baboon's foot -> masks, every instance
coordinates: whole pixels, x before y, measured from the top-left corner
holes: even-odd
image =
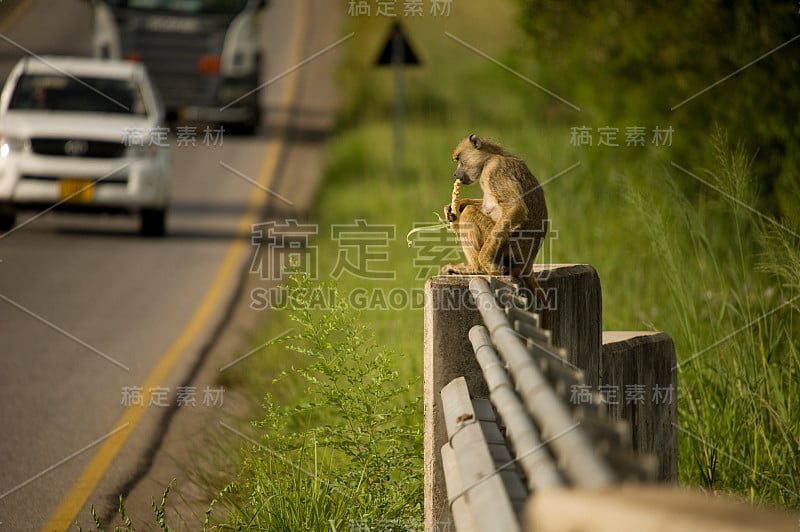
[[[444,265],[441,269],[441,273],[445,275],[451,275],[455,274],[460,275],[472,275],[481,273],[477,271],[468,264],[464,263],[459,264],[448,264]]]
[[[507,269],[504,267],[493,262],[489,262],[486,264],[482,265],[484,271],[480,273],[482,273],[493,276],[502,276],[507,274]]]

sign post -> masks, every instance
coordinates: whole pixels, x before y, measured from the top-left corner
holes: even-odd
[[[393,129],[394,133],[394,176],[399,176],[403,170],[403,154],[404,144],[403,139],[404,105],[405,101],[403,73],[404,65],[419,65],[420,61],[411,46],[400,23],[394,22],[391,32],[376,62],[378,66],[392,66],[394,79]]]

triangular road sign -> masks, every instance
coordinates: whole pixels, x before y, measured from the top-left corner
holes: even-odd
[[[375,64],[381,66],[394,65],[396,60],[399,64],[408,65],[419,65],[420,61],[412,48],[408,39],[400,23],[395,20],[390,34]]]

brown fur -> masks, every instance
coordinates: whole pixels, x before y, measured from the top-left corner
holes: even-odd
[[[533,271],[535,258],[547,233],[548,215],[543,189],[522,158],[509,153],[499,145],[473,134],[460,142],[453,152],[453,160],[458,164],[453,177],[467,185],[478,181],[483,192],[483,199],[463,199],[458,202],[458,212],[454,212],[450,203],[445,208],[445,215],[451,222],[462,246],[467,262],[460,264],[447,264],[441,269],[444,274],[467,274],[514,275],[524,278],[540,300],[545,295],[536,281]],[[546,306],[546,296],[541,303]]]

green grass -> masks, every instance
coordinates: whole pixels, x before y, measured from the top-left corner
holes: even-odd
[[[453,169],[450,154],[457,141],[472,132],[492,137],[523,157],[545,186],[553,232],[546,261],[588,263],[597,267],[603,286],[605,329],[658,329],[673,336],[679,356],[679,473],[681,482],[764,502],[799,507],[800,357],[797,316],[800,287],[800,255],[797,236],[799,220],[782,219],[780,228],[742,205],[754,205],[758,189],[751,165],[756,148],[728,140],[723,121],[718,129],[700,124],[683,138],[676,130],[674,147],[625,147],[624,127],[670,126],[662,108],[652,104],[645,88],[635,88],[623,103],[608,107],[609,97],[584,70],[569,68],[571,56],[561,57],[551,65],[527,54],[531,44],[515,24],[517,1],[495,2],[495,16],[487,22],[483,3],[455,3],[449,18],[407,21],[407,29],[425,65],[407,73],[406,150],[402,175],[392,175],[391,73],[370,66],[390,23],[377,17],[347,20],[357,37],[349,42],[339,74],[345,98],[337,129],[328,146],[328,165],[315,212],[320,231],[315,243],[321,280],[330,277],[340,264],[343,242],[332,238],[332,228],[366,221],[365,231],[393,231],[392,238],[370,250],[378,255],[335,280],[342,297],[355,304],[354,294],[420,290],[432,264],[422,246],[406,247],[405,233],[419,223],[433,223],[450,196]],[[257,426],[263,443],[285,451],[290,440],[294,459],[313,475],[305,475],[259,447],[246,451],[239,479],[225,495],[231,527],[255,518],[263,528],[286,529],[292,524],[353,518],[350,508],[328,482],[350,471],[340,450],[321,443],[316,429],[327,426],[345,440],[354,428],[342,429],[343,414],[324,409],[307,425],[279,424],[292,417],[269,418],[271,412],[299,412],[308,406],[309,377],[271,381],[285,369],[309,367],[309,358],[282,343],[236,367],[227,378],[258,396],[269,394],[268,409]],[[411,399],[421,396],[422,350],[422,309],[411,306],[387,309],[365,308],[358,319],[373,333],[375,346],[387,346],[394,355],[382,358],[390,387],[410,386],[388,404],[414,411],[393,417],[387,428],[421,431],[422,411]],[[548,88],[581,105],[579,113],[444,35],[447,31],[531,78],[552,81]],[[572,126],[620,127],[620,147],[575,147],[569,143]],[[278,312],[255,341],[256,345],[293,327],[288,312]],[[410,489],[388,515],[407,516],[421,507],[420,492]],[[691,173],[713,185],[717,191],[677,168],[690,153]],[[376,501],[363,501],[358,513],[375,518]],[[365,270],[391,272],[390,279],[365,279]],[[443,231],[441,244],[447,251],[454,241]],[[408,478],[421,481],[421,471],[412,467]],[[624,92],[625,80],[610,90]]]
[[[222,528],[272,530],[300,530],[345,529],[357,521],[380,523],[386,530],[418,526],[421,509],[421,431],[416,419],[419,414],[419,399],[411,391],[413,381],[398,378],[395,352],[375,345],[373,335],[346,301],[346,297],[330,283],[315,283],[305,274],[299,272],[289,279],[287,308],[297,332],[282,340],[295,354],[294,364],[283,371],[276,382],[291,384],[291,389],[299,391],[291,400],[278,404],[269,393],[263,403],[261,419],[253,423],[258,432],[258,440],[245,454],[238,481],[229,484],[216,501],[228,510],[229,517]],[[329,307],[312,310],[319,290],[334,294]]]
[[[675,188],[661,187],[662,205],[642,192],[631,192],[631,203],[646,224],[657,255],[662,257],[661,276],[670,288],[668,315],[661,319],[676,340],[681,364],[679,374],[679,470],[681,481],[744,496],[755,502],[770,502],[795,507],[800,506],[797,454],[800,426],[798,384],[800,369],[797,328],[793,315],[797,308],[796,273],[798,267],[795,237],[784,229],[777,229],[745,206],[752,204],[754,180],[749,170],[749,158],[742,149],[728,146],[726,136],[716,133],[711,152],[716,154],[716,167],[705,175],[729,196],[704,196],[700,205],[693,205]],[[675,232],[673,228],[682,227],[683,234]]]

